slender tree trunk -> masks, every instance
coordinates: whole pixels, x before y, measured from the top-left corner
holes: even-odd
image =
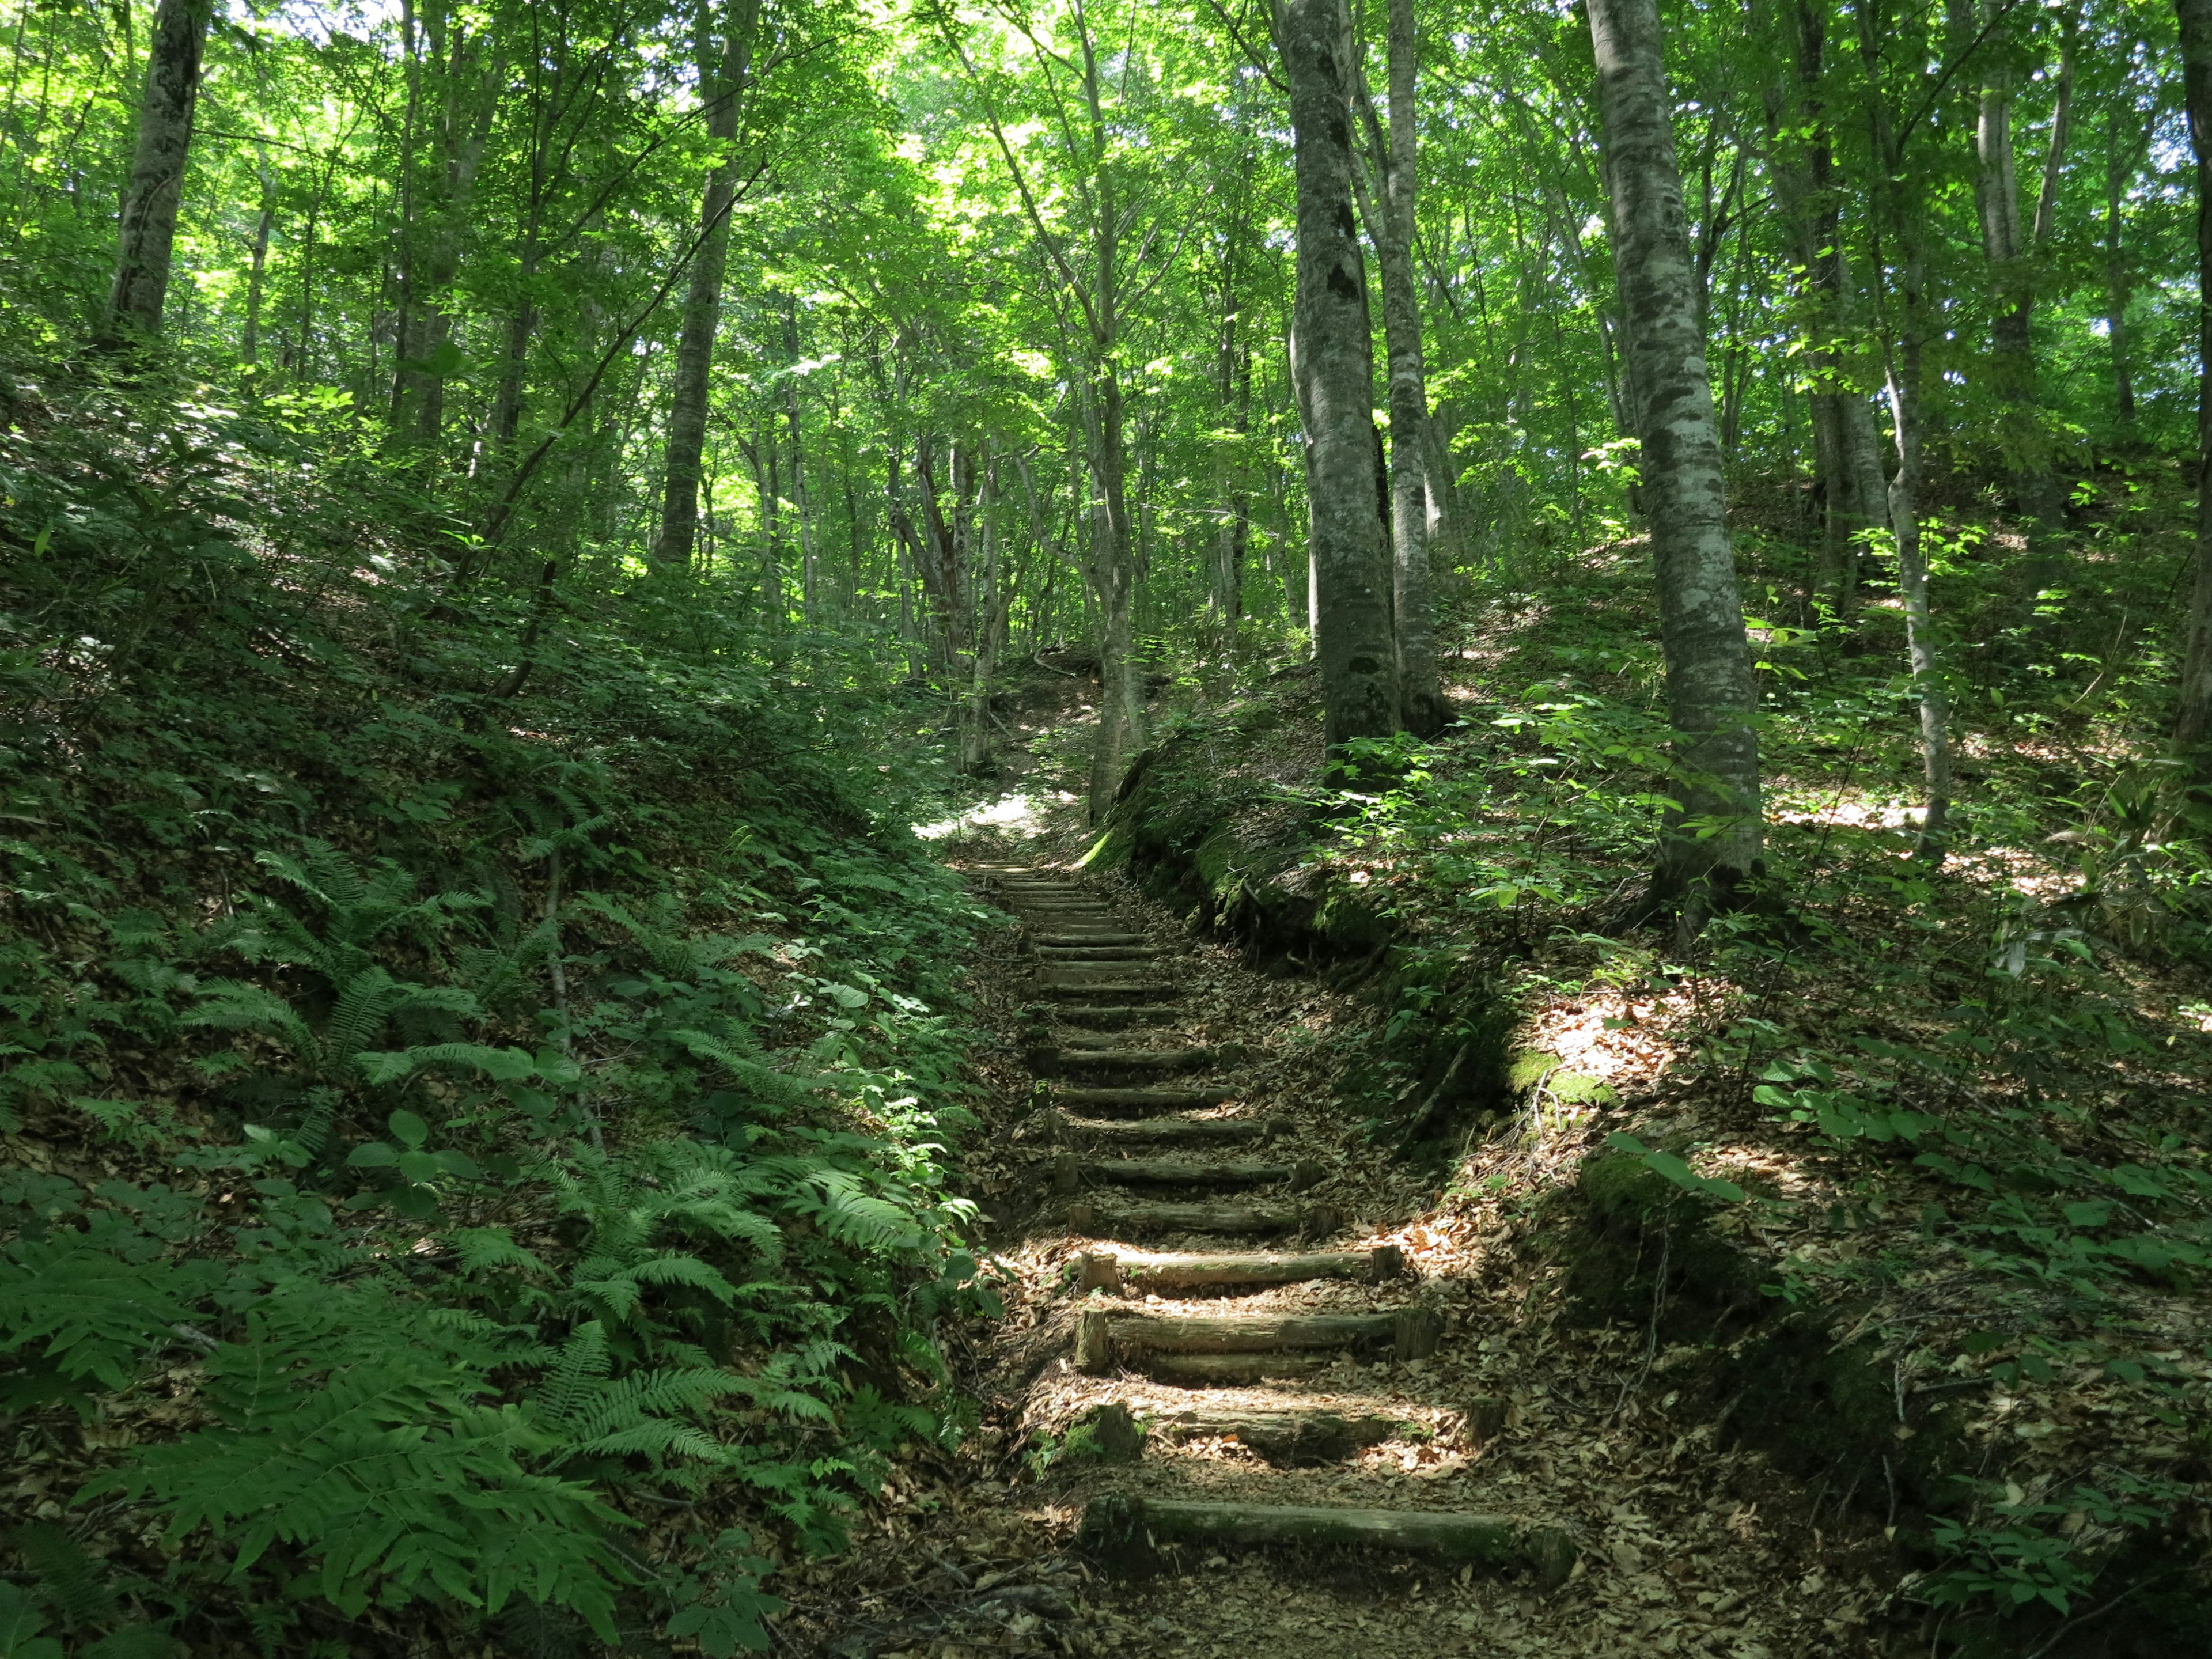
[[[1399,728],[1401,702],[1392,615],[1391,569],[1375,503],[1372,362],[1366,281],[1352,209],[1352,161],[1349,103],[1356,64],[1345,0],[1285,0],[1278,13],[1280,48],[1290,86],[1295,157],[1297,256],[1293,335],[1306,451],[1315,623],[1325,714],[1325,740],[1332,748],[1354,738],[1387,737]]]
[[[1401,720],[1407,728],[1425,737],[1440,732],[1448,718],[1437,673],[1427,537],[1426,431],[1429,422],[1418,280],[1413,258],[1417,191],[1417,36],[1412,0],[1389,0],[1387,44],[1389,84],[1389,126],[1384,133],[1367,94],[1364,72],[1356,76],[1359,110],[1365,125],[1379,187],[1379,200],[1362,188],[1358,194],[1381,269],[1389,377],[1390,431],[1388,483],[1393,575],[1393,606]]]
[[[798,365],[799,353],[795,297],[784,297],[782,329],[787,371],[784,391],[785,410],[792,447],[793,500],[801,550],[801,611],[808,627],[815,626],[818,571],[811,513],[804,465],[804,433]]]
[[[2129,346],[2127,315],[2131,274],[2124,252],[2122,203],[2126,185],[2132,177],[2142,145],[2137,131],[2130,127],[2126,135],[2130,142],[2123,148],[2121,122],[2116,111],[2108,137],[2106,176],[2106,316],[2112,374],[2115,422],[2124,432],[2131,432],[2137,417]]]
[[[1926,202],[1917,174],[1908,174],[1888,107],[1878,99],[1869,102],[1869,150],[1875,165],[1869,191],[1877,330],[1881,338],[1897,463],[1888,489],[1889,514],[1907,623],[1907,647],[1918,711],[1925,799],[1917,857],[1940,867],[1948,849],[1948,817],[1954,780],[1945,671],[1929,598],[1927,566],[1917,512],[1922,472],[1923,433],[1920,410],[1923,342],[1929,327],[1923,289]],[[1861,52],[1871,75],[1880,64],[1881,46],[1876,8],[1860,0]],[[1886,264],[1893,259],[1899,276],[1894,316],[1884,299]]]
[[[161,0],[155,16],[140,104],[133,161],[121,205],[116,265],[108,305],[98,335],[102,343],[114,344],[158,337],[171,270],[175,228],[201,81],[204,45],[214,0]]]
[[[240,361],[247,366],[258,366],[267,259],[275,218],[275,178],[264,161],[258,168],[263,196],[252,247],[246,301],[246,313],[240,346]]]
[[[1678,809],[1668,814],[1651,892],[1654,904],[1678,912],[1689,930],[1755,872],[1761,841],[1756,697],[1725,511],[1724,484],[1703,342],[1697,334],[1698,298],[1669,116],[1669,100],[1656,0],[1592,0],[1589,8],[1609,176],[1615,192],[1616,271],[1632,374],[1640,405],[1643,492],[1650,522],[1671,726],[1675,731]]]
[[[980,506],[981,550],[976,586],[979,606],[973,667],[962,737],[962,769],[973,775],[986,775],[992,770],[989,702],[992,679],[995,676],[1007,602],[1001,583],[995,459],[987,454],[982,465]]]
[[[725,38],[717,51],[709,9],[713,0],[701,0],[697,46],[702,94],[708,100],[707,131],[714,152],[702,203],[702,234],[689,277],[664,455],[664,479],[659,526],[651,554],[653,567],[664,573],[681,573],[689,568],[696,529],[698,488],[705,441],[708,388],[726,264],[735,175],[729,150],[738,130],[739,102],[750,70],[750,55],[759,0],[730,0]]]
[[[1853,332],[1853,278],[1841,222],[1841,194],[1834,168],[1832,133],[1824,94],[1826,14],[1822,0],[1796,0],[1794,87],[1777,87],[1768,112],[1776,154],[1771,172],[1790,228],[1800,291],[1808,310],[1807,362],[1816,474],[1824,515],[1817,587],[1845,617],[1856,607],[1859,535],[1887,519],[1874,416],[1864,392],[1851,384],[1836,344]]]
[[[2197,339],[2200,363],[2197,472],[2197,496],[2194,580],[2174,736],[2177,747],[2192,762],[2197,780],[2212,777],[2212,757],[2206,739],[2212,735],[2212,0],[2175,0],[2184,69],[2184,100],[2196,167],[2198,310]]]
[[[1991,385],[1997,400],[2008,412],[2003,425],[2012,493],[2020,509],[2032,520],[2031,538],[2038,545],[2027,568],[2031,587],[2040,588],[2055,570],[2047,543],[2063,526],[2064,508],[2051,463],[2050,438],[2039,411],[2032,325],[2037,295],[2032,252],[2021,224],[2013,131],[2014,77],[2005,51],[2008,29],[1995,11],[2006,0],[1981,0],[1984,23],[1990,30],[1985,60],[1993,65],[1984,79],[1976,131],[1976,194],[1984,249],[1997,307],[1992,326]]]
[[[1920,308],[1919,255],[1916,248],[1907,253],[1901,300],[1905,318],[1892,350],[1887,380],[1898,462],[1888,490],[1891,526],[1899,558],[1900,594],[1906,616],[1908,658],[1917,691],[1926,800],[1916,855],[1934,866],[1943,863],[1948,840],[1948,816],[1954,787],[1947,687],[1929,604],[1927,563],[1917,510],[1922,471],[1922,431],[1919,408],[1923,347],[1917,314]]]
[[[1244,442],[1249,418],[1249,352],[1242,335],[1237,265],[1249,224],[1241,210],[1231,217],[1224,240],[1222,274],[1222,314],[1216,363],[1217,434],[1214,442],[1214,494],[1221,517],[1212,541],[1207,602],[1216,635],[1223,649],[1234,651],[1241,620],[1243,566],[1250,512],[1244,477]]]

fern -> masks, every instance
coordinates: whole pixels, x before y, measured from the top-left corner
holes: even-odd
[[[65,1531],[44,1522],[33,1522],[16,1529],[9,1539],[25,1565],[38,1579],[68,1629],[74,1630],[106,1623],[114,1617],[116,1607],[104,1565],[93,1559]]]
[[[538,1065],[531,1054],[518,1047],[498,1048],[467,1042],[450,1042],[394,1051],[362,1053],[355,1056],[362,1073],[372,1084],[383,1085],[401,1081],[424,1067],[465,1067],[495,1081],[523,1081],[538,1075]]]
[[[837,1239],[880,1251],[918,1249],[925,1235],[912,1206],[866,1190],[862,1176],[851,1170],[826,1170],[815,1172],[810,1179],[822,1196],[814,1218],[824,1232]]]
[[[134,1367],[145,1354],[175,1340],[171,1328],[185,1320],[221,1274],[214,1264],[203,1261],[171,1265],[159,1259],[160,1243],[118,1217],[95,1217],[83,1233],[64,1232],[53,1239],[21,1239],[0,1251],[0,1354],[15,1356],[24,1370],[0,1382],[0,1402],[69,1396],[88,1411],[80,1385],[92,1381],[112,1391],[128,1387]]]
[[[441,1333],[374,1295],[332,1298],[304,1289],[250,1316],[248,1340],[223,1346],[210,1360],[208,1398],[224,1420],[172,1443],[142,1449],[127,1466],[95,1480],[85,1492],[150,1499],[166,1510],[173,1544],[201,1528],[231,1549],[233,1576],[244,1575],[273,1547],[287,1547],[313,1563],[307,1582],[342,1613],[356,1617],[371,1603],[447,1598],[491,1614],[515,1595],[572,1607],[609,1642],[617,1569],[601,1534],[621,1520],[586,1486],[532,1470],[531,1463],[559,1444],[521,1406],[479,1404],[490,1388],[483,1373],[497,1352],[468,1341],[424,1342]]]

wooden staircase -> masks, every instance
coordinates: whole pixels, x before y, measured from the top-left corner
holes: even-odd
[[[1132,1475],[1094,1493],[1083,1512],[1080,1546],[1112,1575],[1146,1574],[1192,1553],[1346,1547],[1415,1554],[1455,1565],[1528,1570],[1547,1589],[1565,1582],[1577,1556],[1571,1534],[1559,1526],[1432,1507],[1365,1508],[1299,1502],[1298,1469],[1328,1468],[1392,1436],[1399,1422],[1387,1410],[1362,1413],[1209,1399],[1210,1393],[1313,1376],[1348,1353],[1408,1362],[1434,1354],[1444,1333],[1395,1247],[1347,1243],[1340,1212],[1308,1196],[1327,1171],[1284,1122],[1258,1115],[1241,1097],[1242,1049],[1194,1041],[1176,1030],[1182,1000],[1170,955],[1127,927],[1085,881],[1048,871],[1003,866],[975,872],[997,902],[1020,918],[1037,973],[1024,1037],[1030,1069],[1049,1089],[1044,1121],[1051,1152],[1038,1171],[1077,1242],[1070,1292],[1080,1297],[1069,1356],[1075,1370],[1118,1384],[1144,1383],[1149,1420],[1110,1397],[1087,1415],[1097,1444],[1138,1463]],[[1173,1446],[1207,1436],[1233,1437],[1264,1461],[1285,1485],[1281,1504],[1227,1503],[1180,1496]],[[1286,1314],[1256,1301],[1279,1286],[1323,1282],[1367,1287],[1368,1311]],[[1211,1297],[1203,1315],[1155,1311],[1147,1302]],[[1162,1384],[1186,1390],[1175,1411],[1157,1408]],[[1289,1241],[1295,1248],[1236,1249],[1226,1240]]]

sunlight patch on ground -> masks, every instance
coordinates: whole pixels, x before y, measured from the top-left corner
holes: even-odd
[[[1015,793],[975,805],[966,811],[931,823],[914,825],[915,836],[925,841],[936,841],[971,830],[981,830],[1019,834],[1038,834],[1043,831],[1048,806],[1070,805],[1078,798],[1064,792],[1048,792],[1038,794]]]

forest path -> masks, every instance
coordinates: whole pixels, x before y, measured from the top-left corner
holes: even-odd
[[[946,1659],[992,1651],[1209,1656],[1713,1654],[1740,1659],[1873,1654],[1874,1551],[1864,1538],[1822,1533],[1816,1502],[1752,1454],[1720,1448],[1716,1425],[1674,1417],[1667,1360],[1638,1330],[1579,1328],[1562,1316],[1556,1269],[1512,1223],[1455,1200],[1366,1139],[1341,1100],[1371,1013],[1310,979],[1261,974],[1120,882],[1023,859],[955,860],[984,894],[1019,920],[975,964],[976,1012],[1001,1039],[981,1060],[992,1097],[966,1159],[1009,1309],[959,1364],[984,1419],[941,1496],[906,1492],[864,1577],[894,1591],[863,1603],[929,1611],[827,1644],[829,1653]],[[1505,1124],[1471,1153],[1474,1176],[1529,1155],[1526,1138]]]

